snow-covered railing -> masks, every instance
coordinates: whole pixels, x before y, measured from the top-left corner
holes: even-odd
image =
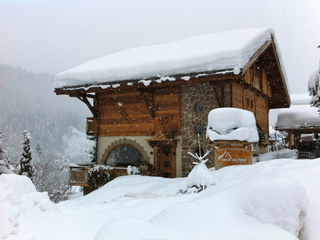
[[[78,186],[89,187],[88,182],[88,172],[93,168],[91,168],[87,166],[79,166],[75,165],[77,166],[68,166],[70,167],[69,174],[69,185]],[[128,169],[125,167],[110,167],[105,166],[106,168],[104,171],[107,173],[114,175],[114,177],[125,176],[123,175],[128,175]]]

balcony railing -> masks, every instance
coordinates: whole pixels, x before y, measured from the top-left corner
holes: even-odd
[[[86,187],[90,186],[87,184],[88,175],[85,166],[70,166],[69,175],[69,185],[78,186],[82,186]]]
[[[69,175],[69,185],[74,186],[78,186],[89,187],[88,182],[87,184],[88,176],[88,172],[90,169],[90,167],[88,166],[70,166]],[[104,171],[113,175],[116,177],[127,175],[127,168],[123,167],[112,167],[111,169],[107,169]]]

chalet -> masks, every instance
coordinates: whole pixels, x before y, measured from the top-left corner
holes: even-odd
[[[97,136],[97,164],[116,166],[139,165],[143,162],[153,164],[156,170],[156,175],[166,177],[186,177],[193,167],[193,159],[187,152],[205,151],[213,147],[207,144],[206,133],[208,114],[213,108],[231,107],[249,110],[254,114],[261,136],[269,132],[268,114],[270,109],[290,107],[290,99],[273,31],[269,29],[244,29],[228,32],[194,37],[171,43],[130,49],[88,62],[57,75],[55,82],[55,94],[78,98],[88,106],[93,115],[87,119],[87,135]],[[268,138],[262,138],[256,151],[267,151]],[[213,159],[207,165],[214,165]],[[203,145],[199,149],[199,140]]]

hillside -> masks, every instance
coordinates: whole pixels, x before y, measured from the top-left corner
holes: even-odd
[[[66,96],[56,96],[53,89],[54,76],[48,74],[29,72],[20,68],[16,68],[8,65],[0,64],[0,131],[6,136],[3,140],[4,148],[6,148],[12,158],[17,159],[21,150],[22,133],[25,129],[30,132],[32,137],[32,149],[39,142],[43,153],[51,153],[63,155],[66,147],[63,140],[64,135],[71,137],[72,133],[72,127],[84,132],[85,122],[85,118],[91,116],[85,105],[76,99],[72,99]]]

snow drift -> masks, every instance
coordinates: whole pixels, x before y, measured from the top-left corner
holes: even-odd
[[[278,159],[250,165],[226,167],[216,171],[211,169],[210,174],[217,180],[218,184],[196,194],[178,194],[179,190],[186,186],[186,178],[167,179],[159,177],[133,176],[127,176],[119,177],[97,190],[86,196],[56,204],[51,203],[46,194],[37,192],[29,179],[25,176],[9,175],[4,174],[0,175],[0,239],[81,239],[85,240],[92,239],[98,240],[105,239],[106,234],[109,240],[118,239],[165,239],[169,240],[220,239],[238,239],[281,240],[292,239],[315,240],[320,238],[320,188],[318,184],[320,180],[320,159],[314,160],[296,160]]]

